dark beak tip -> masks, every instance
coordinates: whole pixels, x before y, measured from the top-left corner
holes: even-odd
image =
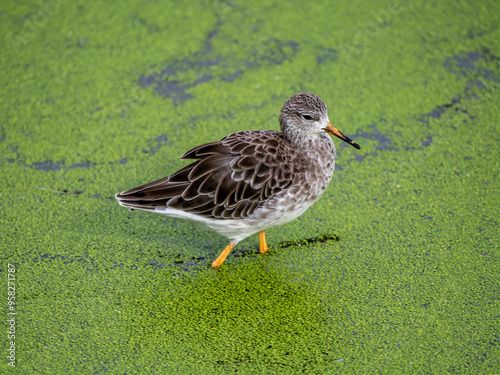
[[[356,143],[352,143],[352,146],[356,148],[356,149],[360,149],[362,147],[358,146],[360,145]]]

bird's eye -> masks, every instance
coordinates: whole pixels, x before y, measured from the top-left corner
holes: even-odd
[[[307,114],[303,114],[301,115],[302,117],[303,118],[307,120],[312,120],[313,118],[313,117]]]

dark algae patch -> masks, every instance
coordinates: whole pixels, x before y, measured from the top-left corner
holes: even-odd
[[[282,242],[277,245],[278,248],[286,248],[292,246],[304,246],[324,243],[328,241],[337,241],[339,240],[339,236],[335,235],[327,234],[316,237],[314,237],[306,239],[302,239],[294,241],[286,241]]]
[[[499,316],[500,272],[500,176],[499,3],[495,1],[427,2],[423,1],[303,2],[127,2],[7,2],[0,12],[2,87],[0,94],[0,273],[6,283],[10,263],[16,270],[15,370],[3,358],[0,373],[18,373],[313,374],[500,374]],[[210,263],[227,244],[227,240],[184,221],[120,208],[113,194],[168,175],[185,165],[178,157],[187,149],[243,129],[279,129],[278,115],[285,99],[300,91],[314,92],[327,103],[331,122],[364,147],[358,151],[337,142],[337,166],[331,184],[318,202],[297,220],[266,232],[270,253],[259,255],[257,235],[242,241],[219,270],[210,270]],[[9,329],[7,304],[8,288],[3,284],[4,332]],[[0,341],[3,354],[12,345],[5,334]]]

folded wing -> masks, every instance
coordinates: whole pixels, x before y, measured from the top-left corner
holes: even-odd
[[[214,142],[195,147],[182,155],[180,159],[192,159],[197,160],[168,177],[123,192],[116,195],[121,205],[132,209],[151,210],[169,208],[188,212],[212,219],[242,219],[247,217],[267,201],[291,185],[291,174],[286,162],[278,149],[283,141],[282,133],[276,132],[245,131],[231,134],[218,142]]]

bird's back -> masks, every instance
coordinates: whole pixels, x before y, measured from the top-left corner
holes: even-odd
[[[194,159],[195,161],[172,175],[144,185],[120,193],[115,196],[121,205],[129,208],[162,212],[168,214],[175,210],[193,214],[201,218],[220,220],[233,220],[244,219],[250,216],[259,208],[293,184],[293,173],[287,153],[283,153],[286,142],[281,132],[264,131],[246,131],[234,133],[217,142],[200,145],[184,153],[180,159]]]

